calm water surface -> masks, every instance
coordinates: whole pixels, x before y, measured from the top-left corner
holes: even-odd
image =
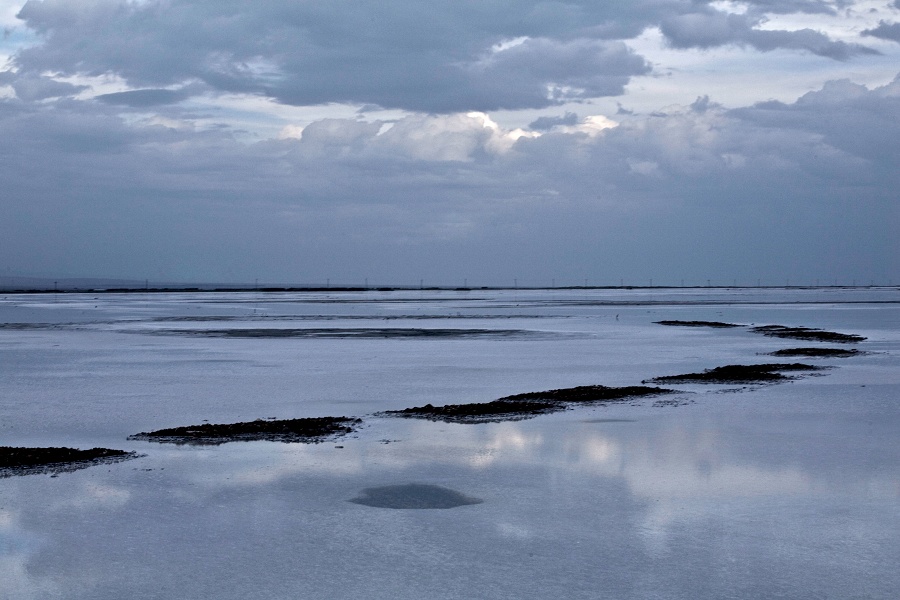
[[[144,458],[69,473],[0,478],[0,598],[642,598],[897,598],[900,579],[900,292],[883,290],[787,290],[414,292],[339,294],[200,294],[0,296],[0,444],[16,446],[101,446],[140,451]],[[763,337],[744,328],[719,330],[659,326],[658,319],[692,319],[818,327],[870,337],[856,346],[868,355],[803,361],[836,367],[819,376],[773,386],[681,386],[675,402],[644,401],[569,411],[522,421],[474,426],[371,417],[377,411],[421,405],[487,401],[513,393],[589,384],[636,385],[643,379],[737,363],[772,362],[765,351],[818,344]],[[130,434],[169,426],[325,415],[362,416],[365,426],[351,436],[323,444],[235,443],[214,447],[175,446],[126,441]],[[398,505],[420,505],[462,497],[473,501],[446,509],[396,509],[350,502],[374,490]]]

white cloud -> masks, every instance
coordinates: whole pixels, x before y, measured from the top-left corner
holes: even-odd
[[[467,115],[421,116],[411,116],[400,120],[378,138],[378,148],[392,154],[427,161],[472,161],[476,150],[482,149],[494,132],[481,115],[476,113]]]
[[[563,127],[563,131],[570,133],[580,132],[593,136],[598,135],[606,130],[619,126],[617,122],[603,115],[591,115],[584,118],[583,121],[573,126],[567,126]]]

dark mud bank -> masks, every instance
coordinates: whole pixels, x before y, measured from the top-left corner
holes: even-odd
[[[311,339],[402,339],[407,338],[446,339],[494,338],[499,339],[525,337],[546,336],[547,333],[513,329],[462,329],[440,328],[350,328],[244,328],[212,329],[172,329],[141,331],[142,334],[206,337],[215,338],[262,339],[284,339],[288,338]]]
[[[288,443],[318,443],[336,438],[351,432],[362,421],[358,418],[338,417],[318,417],[283,420],[259,420],[228,424],[205,424],[164,429],[129,436],[128,440],[138,440],[162,443],[201,445],[218,445],[229,442],[244,441],[274,441]]]
[[[801,348],[793,348],[781,349],[767,354],[778,357],[835,357],[840,358],[860,355],[865,353],[855,349],[820,347],[805,347]]]
[[[662,388],[641,386],[613,387],[598,385],[592,385],[512,395],[484,403],[455,404],[440,406],[427,405],[382,413],[383,415],[467,424],[528,419],[543,414],[565,410],[571,405],[580,404],[593,404],[633,400],[637,398],[673,393],[675,391]]]
[[[863,336],[852,334],[847,334],[803,327],[790,327],[779,325],[767,325],[754,327],[750,331],[772,337],[812,341],[832,342],[841,343],[854,343],[863,341],[867,339]]]
[[[802,327],[792,327],[781,325],[750,326],[750,331],[771,337],[812,341],[844,343],[854,343],[866,340],[865,336],[828,331],[814,328]],[[724,322],[706,321],[661,320],[654,323],[669,326],[696,327],[723,328],[732,328],[747,327],[743,325]]]
[[[735,328],[742,327],[742,325],[730,323],[713,321],[693,321],[671,320],[655,321],[656,324],[671,326],[700,327],[721,328]]]
[[[646,383],[670,384],[678,383],[740,384],[775,383],[794,379],[798,377],[785,375],[782,372],[809,372],[822,370],[826,368],[802,363],[770,363],[754,365],[727,365],[706,370],[700,373],[691,373],[656,377],[643,382]]]
[[[138,457],[138,453],[106,448],[95,448],[84,450],[62,447],[40,447],[36,448],[16,447],[0,447],[0,478],[22,475],[39,474],[55,474],[74,471],[96,465],[120,462]]]

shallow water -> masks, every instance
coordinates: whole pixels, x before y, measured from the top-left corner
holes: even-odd
[[[0,368],[0,445],[114,447],[147,454],[141,459],[69,473],[0,479],[0,598],[425,598],[749,598],[894,598],[900,586],[900,428],[900,294],[895,290],[760,290],[376,292],[348,294],[180,294],[0,296]],[[676,403],[657,399],[566,411],[525,421],[466,425],[368,416],[375,412],[422,405],[488,401],[511,394],[580,385],[636,385],[643,379],[733,364],[773,362],[766,352],[811,344],[764,337],[744,328],[721,330],[659,326],[663,318],[816,327],[869,337],[855,347],[870,353],[846,358],[803,358],[804,362],[837,367],[817,376],[772,386],[680,385]],[[231,443],[216,447],[175,446],[125,440],[136,432],[198,423],[330,415],[362,416],[365,425],[353,435],[323,444]],[[236,337],[192,334],[212,329],[364,329],[368,335]],[[374,488],[397,502],[468,498],[483,501],[441,510],[389,508],[353,503]],[[524,335],[377,335],[384,329],[522,331]]]

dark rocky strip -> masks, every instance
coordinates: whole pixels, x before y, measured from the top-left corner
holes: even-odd
[[[866,337],[854,334],[847,334],[806,327],[791,327],[780,325],[765,325],[750,328],[750,331],[772,337],[814,341],[845,343],[851,343],[864,341]],[[741,325],[732,323],[712,321],[702,321],[662,320],[654,323],[670,326],[725,328],[731,328],[744,327]]]
[[[639,397],[652,396],[675,392],[663,388],[639,386],[617,387],[608,387],[600,385],[593,385],[526,393],[509,396],[485,403],[456,404],[441,406],[428,405],[381,413],[387,415],[468,424],[528,419],[543,414],[565,410],[570,404],[584,404],[632,400]]]
[[[742,325],[724,322],[708,321],[692,321],[670,320],[661,320],[654,323],[669,326],[705,327],[716,328],[733,328],[742,327]]]
[[[601,385],[590,385],[550,390],[538,392],[530,392],[508,396],[497,400],[506,402],[515,401],[548,401],[566,403],[588,403],[605,402],[631,399],[643,396],[654,396],[673,392],[674,391],[656,387],[639,386],[609,387]]]
[[[132,435],[127,439],[166,443],[200,445],[218,445],[229,442],[242,441],[274,441],[288,443],[320,443],[350,433],[362,421],[358,418],[338,417],[317,417],[282,420],[264,420],[227,424],[206,424],[164,429]]]
[[[657,377],[644,381],[644,383],[659,383],[663,384],[680,383],[738,384],[772,383],[790,380],[796,378],[784,375],[781,372],[816,371],[826,368],[799,363],[771,363],[755,365],[728,365],[706,370],[701,373],[692,373]]]
[[[801,348],[795,348],[781,349],[768,354],[772,356],[783,357],[848,357],[863,354],[862,352],[856,349],[833,348],[821,347],[805,347]]]
[[[127,460],[138,457],[136,453],[113,449],[101,448],[95,448],[84,450],[61,447],[46,447],[38,448],[16,447],[0,447],[0,478],[22,475],[69,472],[100,464],[107,464]]]
[[[519,402],[502,400],[496,400],[486,403],[455,404],[440,406],[427,405],[392,411],[386,411],[381,414],[411,418],[417,418],[454,423],[465,423],[469,424],[529,419],[539,415],[564,410],[565,406],[558,402],[523,401]]]
[[[803,327],[790,327],[779,325],[767,325],[754,327],[750,331],[772,337],[795,339],[809,341],[835,342],[838,343],[851,343],[860,342],[866,340],[864,336],[834,332],[811,328]]]

